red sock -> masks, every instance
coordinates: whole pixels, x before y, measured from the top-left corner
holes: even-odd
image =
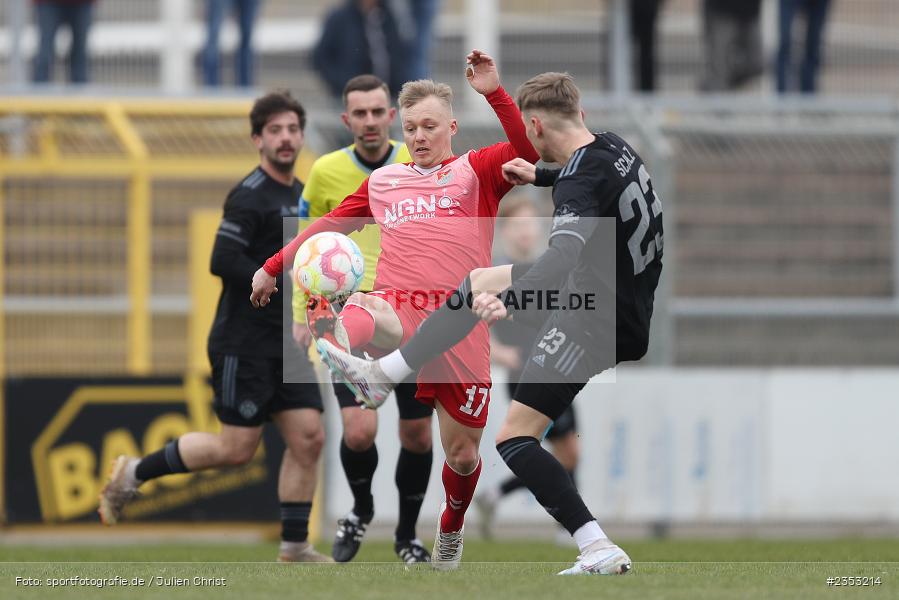
[[[348,335],[350,346],[353,349],[363,347],[370,343],[374,336],[375,330],[375,321],[373,316],[367,309],[355,304],[347,304],[342,310],[339,317]]]
[[[456,472],[445,462],[442,474],[443,483],[446,493],[446,508],[443,513],[441,521],[441,532],[454,532],[462,528],[465,513],[473,497],[479,476],[481,472],[481,462],[480,458],[476,469],[468,475],[461,475]]]

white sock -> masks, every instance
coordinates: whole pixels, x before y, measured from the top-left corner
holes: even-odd
[[[141,460],[136,460],[131,462],[126,468],[126,478],[132,483],[134,487],[140,487],[144,482],[136,478],[136,469]]]
[[[384,374],[394,383],[400,383],[414,372],[405,361],[400,351],[396,350],[379,359],[378,363]]]
[[[588,547],[594,543],[603,539],[609,539],[595,519],[585,524],[576,530],[573,535],[574,539],[578,546],[580,552],[582,552]]]

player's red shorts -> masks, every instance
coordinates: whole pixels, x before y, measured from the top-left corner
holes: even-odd
[[[491,386],[489,348],[489,331],[487,325],[481,321],[462,341],[445,353],[426,364],[418,374],[416,399],[433,407],[437,400],[457,422],[472,428],[482,428],[486,425]],[[379,290],[370,293],[387,301],[394,309],[403,327],[403,343],[413,336],[419,325],[438,306],[427,306],[425,301],[417,302],[406,294],[395,290]]]

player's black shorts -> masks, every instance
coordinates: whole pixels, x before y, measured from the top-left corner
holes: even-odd
[[[544,324],[534,343],[531,353],[526,362],[517,388],[513,396],[515,400],[535,409],[555,421],[560,418],[590,378],[616,364],[614,343],[599,341],[580,318],[570,318],[569,313],[554,312]]]
[[[577,433],[577,422],[574,404],[570,404],[566,410],[558,418],[554,420],[552,425],[547,433],[545,437],[550,440],[562,438],[573,433]]]
[[[402,420],[423,418],[431,416],[434,409],[422,402],[416,400],[415,395],[417,388],[415,381],[417,375],[412,375],[394,388],[399,412],[399,418]],[[362,408],[355,400],[353,393],[343,383],[334,383],[334,388],[340,408]]]
[[[282,357],[264,358],[209,353],[212,370],[212,382],[215,397],[213,407],[220,421],[229,425],[253,427],[258,426],[271,419],[271,414],[290,409],[311,408],[323,411],[323,406],[320,391],[315,379],[314,370],[307,356],[300,353],[289,362],[297,372],[289,374],[292,381],[306,381],[311,383],[284,383]]]
[[[544,324],[555,312],[543,307],[538,307],[537,303],[531,302],[525,306],[514,309],[514,322],[534,329],[539,330]],[[513,283],[526,273],[533,266],[534,262],[512,263],[511,274],[511,279]]]
[[[573,402],[558,418],[554,420],[550,428],[545,437],[550,440],[562,438],[572,433],[577,433],[577,421],[575,407]],[[520,377],[519,373],[514,379],[507,382],[509,397],[514,398],[515,393]]]

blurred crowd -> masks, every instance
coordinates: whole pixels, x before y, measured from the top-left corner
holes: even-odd
[[[434,24],[443,0],[335,0],[323,19],[320,35],[312,50],[311,63],[330,93],[338,99],[345,83],[357,74],[372,73],[389,83],[390,90],[399,90],[403,82],[429,77]],[[768,60],[763,49],[760,24],[763,0],[701,0],[704,66],[696,87],[704,92],[718,92],[738,89],[763,75]],[[778,43],[771,70],[778,93],[817,91],[830,0],[778,0]],[[88,83],[90,69],[87,43],[96,0],[32,0],[39,39],[33,66],[33,82],[50,82],[56,50],[57,32],[64,27],[70,29],[71,41],[66,59],[69,82]],[[262,0],[205,0],[206,39],[200,55],[204,83],[208,86],[220,85],[220,33],[225,19],[234,17],[239,33],[238,47],[234,53],[234,83],[246,88],[255,84],[255,62],[252,37]],[[629,0],[628,4],[634,59],[634,89],[647,93],[658,90],[657,25],[666,0]],[[804,22],[802,40],[797,40],[795,22]],[[794,56],[794,47],[802,48],[800,56]]]

